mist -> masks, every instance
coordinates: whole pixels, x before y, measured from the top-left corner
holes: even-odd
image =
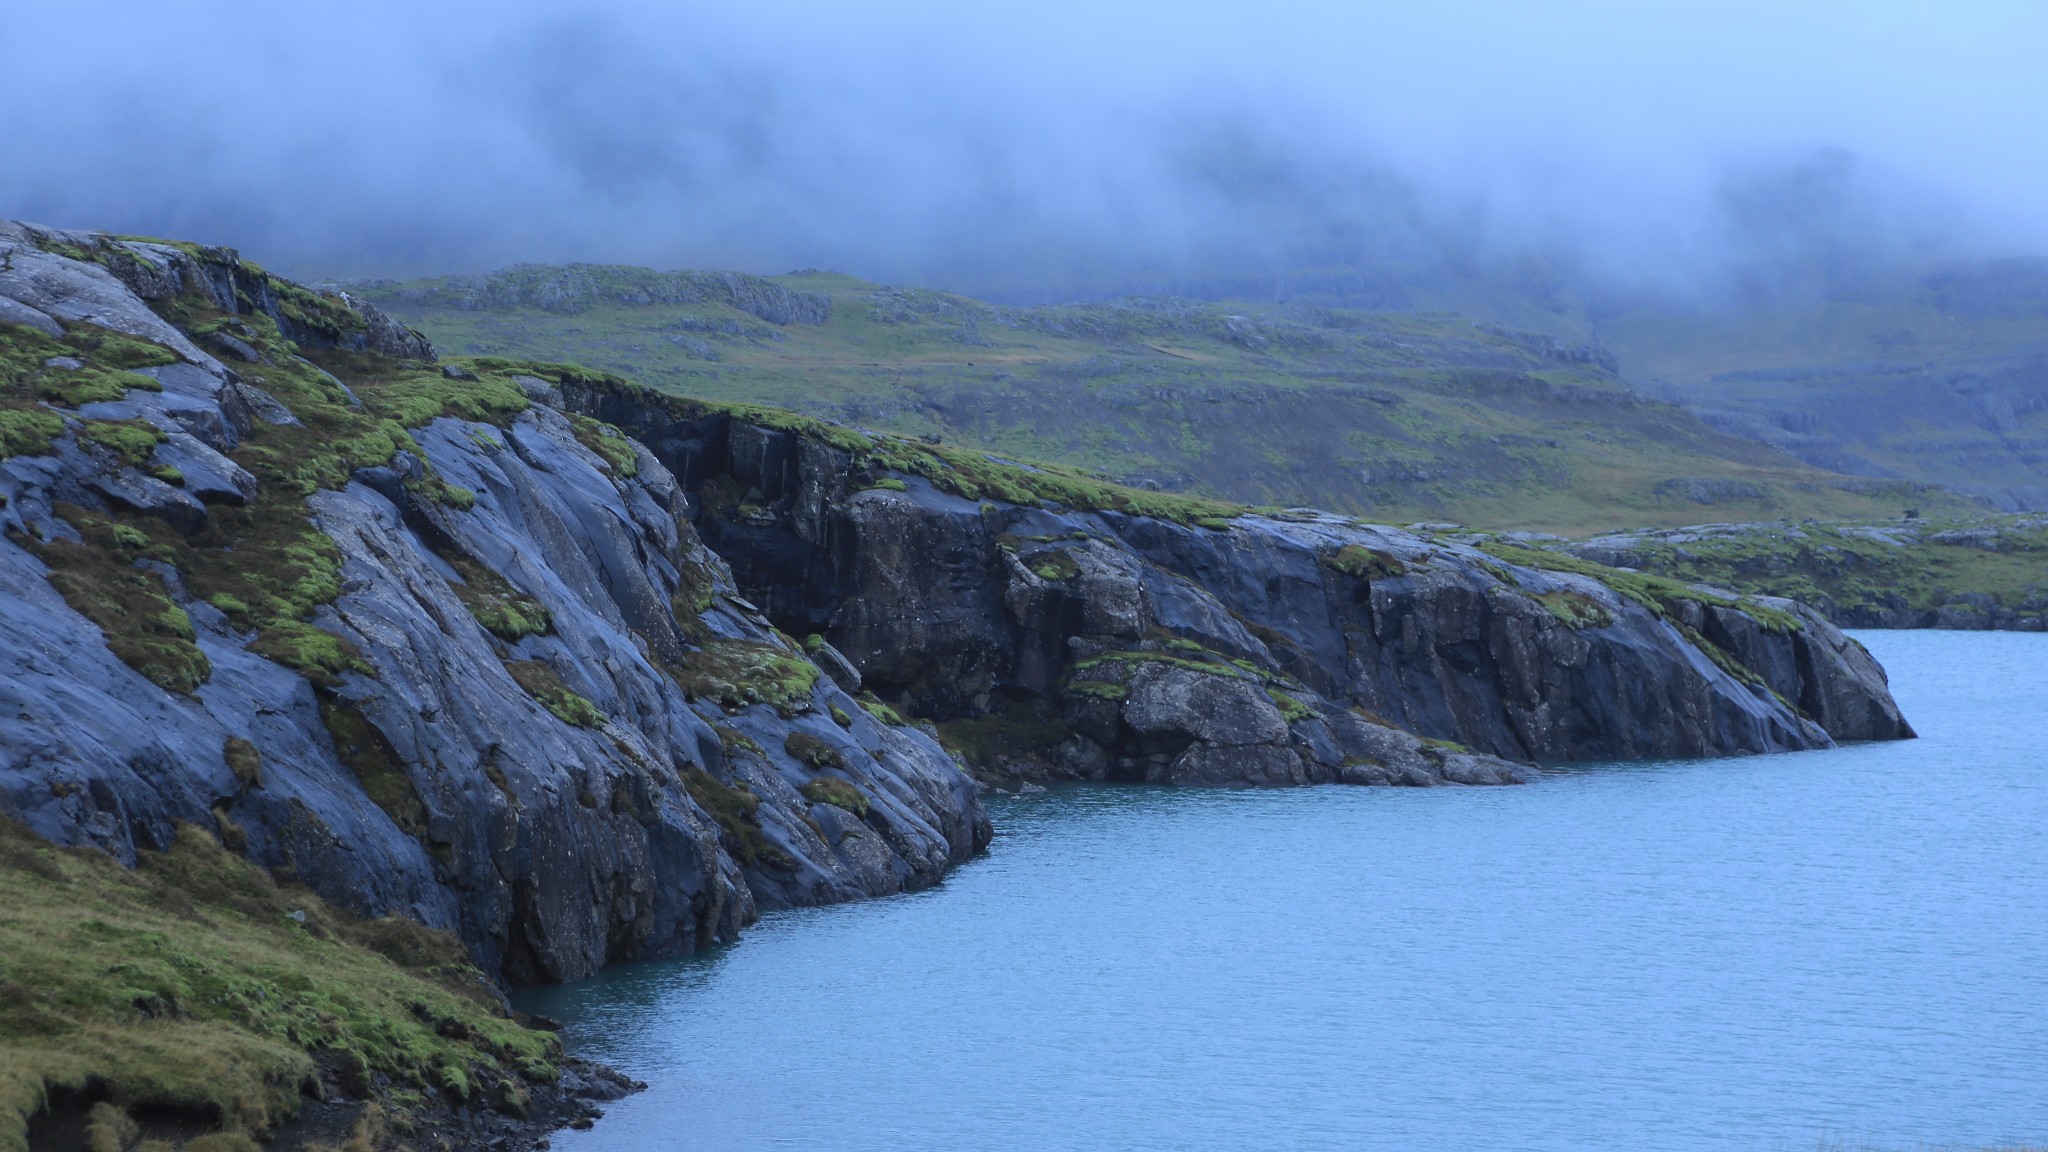
[[[399,276],[486,270],[519,261],[586,261],[775,272],[811,267],[1022,300],[1157,291],[1226,295],[1320,295],[1388,308],[1426,304],[1502,278],[1543,292],[1567,283],[1704,300],[1768,286],[1832,292],[1874,269],[2048,251],[2048,160],[2034,121],[2048,94],[2036,54],[2048,37],[2048,10],[2029,4],[1874,3],[1512,6],[1474,3],[1229,5],[1194,2],[836,5],[788,0],[717,6],[631,2],[312,6],[17,0],[0,12],[1,214],[51,224],[221,242],[298,277]]]

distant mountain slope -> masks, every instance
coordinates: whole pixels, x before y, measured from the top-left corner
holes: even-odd
[[[1616,351],[1623,376],[1650,394],[1682,402],[1717,427],[1766,441],[1818,467],[1861,475],[1906,478],[1975,492],[2008,509],[2048,509],[2048,260],[2011,260],[1880,280],[1805,303],[1770,302],[1723,312],[1636,308],[1603,318],[1592,330],[1602,345]]]
[[[1625,384],[1605,352],[1447,314],[1391,315],[1336,309],[1146,299],[1059,307],[1000,307],[943,292],[890,288],[820,272],[769,278],[614,267],[524,265],[486,276],[350,286],[455,352],[584,362],[693,396],[772,403],[883,430],[930,436],[1007,455],[1084,466],[1126,483],[1182,489],[1260,505],[1315,505],[1392,521],[1436,520],[1573,533],[1625,527],[1781,517],[1892,518],[1905,508],[1962,509],[1968,501],[1917,484],[1831,473],[1778,448],[1713,427],[1681,407],[1647,399]]]

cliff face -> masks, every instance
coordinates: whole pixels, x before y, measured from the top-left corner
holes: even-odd
[[[0,804],[55,842],[96,844],[123,859],[169,844],[179,820],[212,827],[262,865],[291,871],[335,903],[364,916],[396,912],[460,933],[487,967],[515,981],[575,979],[611,960],[689,950],[731,936],[762,907],[840,900],[928,885],[989,840],[972,783],[928,735],[875,718],[736,595],[727,569],[696,537],[671,474],[627,441],[592,440],[560,413],[516,395],[489,421],[437,416],[375,444],[352,442],[338,475],[280,493],[358,412],[382,413],[375,373],[431,350],[369,310],[326,315],[325,346],[367,367],[353,391],[294,354],[324,343],[314,324],[233,255],[7,227],[0,236],[0,332],[10,336],[10,418],[54,421],[43,452],[10,450],[0,473]],[[314,581],[304,632],[271,621],[246,589],[206,594],[228,576],[274,563],[284,592]],[[74,376],[122,370],[102,333],[124,333],[161,351],[110,391],[64,394]],[[273,547],[280,507],[314,533]],[[448,388],[490,383],[456,369]],[[204,318],[182,330],[158,313]]]
[[[985,498],[1010,480],[958,476],[930,456],[706,408],[612,385],[569,388],[569,405],[632,431],[695,493],[697,527],[771,619],[790,632],[820,632],[858,665],[870,688],[922,715],[997,727],[1010,752],[996,774],[1202,782],[1512,780],[1512,761],[1701,756],[1823,747],[1834,741],[1910,737],[1874,660],[1824,619],[1789,600],[1737,598],[1579,563],[1575,572],[1517,563],[1466,546],[1311,512],[1175,518]]]
[[[224,251],[0,225],[0,805],[54,842],[94,844],[127,861],[191,821],[362,916],[396,912],[458,932],[486,967],[516,981],[575,979],[612,960],[685,951],[730,936],[758,911],[928,886],[990,840],[973,779],[905,714],[941,720],[944,737],[984,775],[1227,784],[1514,782],[1527,761],[1777,751],[1909,735],[1870,657],[1817,616],[1787,601],[1739,600],[1602,570],[1562,571],[1312,512],[1251,515],[763,412],[716,411],[571,368],[482,359],[439,366],[422,338],[360,303],[278,281]]]

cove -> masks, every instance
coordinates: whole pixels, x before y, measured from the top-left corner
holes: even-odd
[[[650,1082],[587,1132],[557,1134],[556,1149],[1322,1148],[1793,1149],[1832,1139],[1890,1148],[2048,1139],[2048,753],[2048,635],[1873,631],[1857,635],[1883,663],[1919,740],[1728,760],[1574,766],[1516,788],[1192,790],[1091,786],[991,801],[995,844],[935,890],[877,901],[770,915],[731,947],[688,959],[623,966],[581,983],[522,994],[520,1006],[562,1019],[570,1048]]]

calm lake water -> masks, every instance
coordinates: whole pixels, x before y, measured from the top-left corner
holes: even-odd
[[[1525,788],[1226,792],[1088,786],[991,804],[999,834],[989,854],[922,895],[769,916],[733,947],[689,960],[631,965],[521,1002],[566,1021],[570,1045],[651,1083],[588,1131],[555,1138],[565,1152],[653,1149],[1811,1149],[1828,1140],[1890,1148],[2048,1140],[2048,635],[1880,632],[1858,634],[1884,663],[1920,741],[1729,761],[1609,765],[1549,774]]]

